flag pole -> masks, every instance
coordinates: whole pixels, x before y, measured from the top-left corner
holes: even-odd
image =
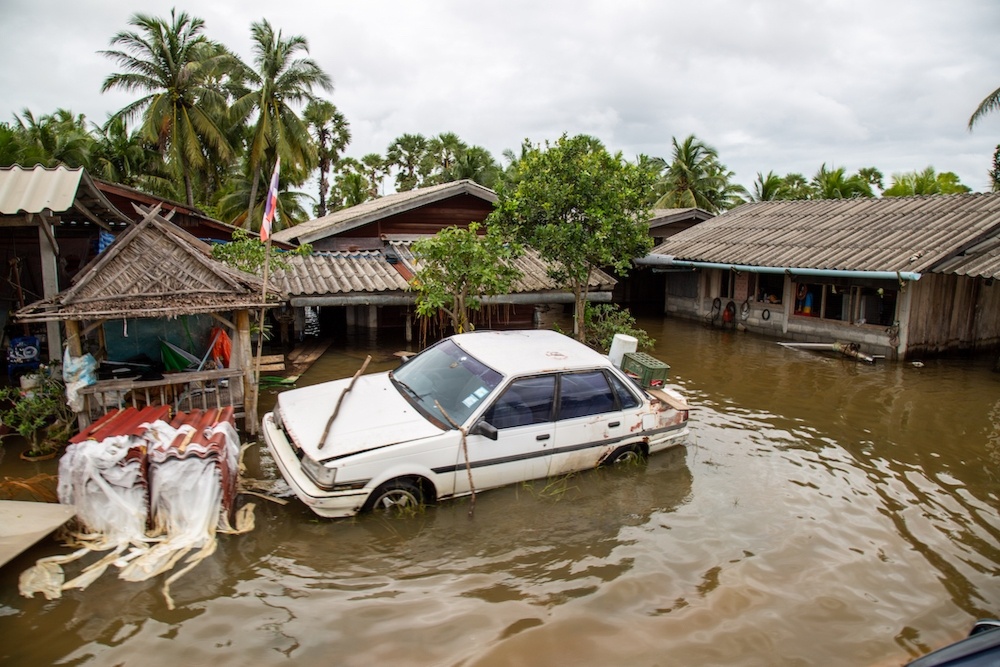
[[[254,406],[258,404],[260,387],[260,373],[265,326],[266,304],[271,246],[271,228],[277,209],[278,182],[280,169],[280,155],[276,160],[269,188],[261,225],[260,237],[265,244],[265,256],[264,261],[257,351],[253,375],[253,396]],[[248,425],[250,434],[256,435],[258,426],[255,419],[253,425]]]

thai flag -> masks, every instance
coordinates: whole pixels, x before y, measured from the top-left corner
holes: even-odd
[[[278,183],[280,167],[280,157],[278,157],[273,172],[266,200],[262,223],[260,230],[260,241],[265,242],[270,238],[272,224],[275,217],[277,207],[278,187]]]

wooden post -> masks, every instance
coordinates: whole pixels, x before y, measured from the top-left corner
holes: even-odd
[[[59,292],[57,256],[59,251],[53,233],[50,221],[56,219],[46,216],[38,216],[36,220],[38,227],[39,244],[43,283],[43,295],[47,298],[55,295]],[[61,333],[58,320],[46,322],[48,355],[50,363],[61,358]]]
[[[234,313],[236,327],[231,365],[243,371],[243,398],[246,430],[252,435],[256,435],[258,426],[257,421],[257,405],[256,400],[254,362],[250,337],[250,322],[248,310],[241,310]]]
[[[79,357],[83,355],[80,328],[80,323],[75,320],[66,320],[65,324],[66,330],[67,344],[70,355],[74,357]]]

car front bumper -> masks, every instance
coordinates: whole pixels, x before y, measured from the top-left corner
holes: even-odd
[[[360,511],[369,494],[369,490],[331,491],[320,488],[307,476],[295,451],[285,434],[275,423],[272,413],[266,413],[262,420],[262,430],[266,444],[278,465],[283,477],[299,499],[318,515],[327,518],[338,518],[352,516]]]

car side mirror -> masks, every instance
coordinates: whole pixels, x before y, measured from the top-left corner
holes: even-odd
[[[481,435],[495,441],[498,439],[498,429],[490,423],[480,419],[470,430],[470,434],[475,435]]]

